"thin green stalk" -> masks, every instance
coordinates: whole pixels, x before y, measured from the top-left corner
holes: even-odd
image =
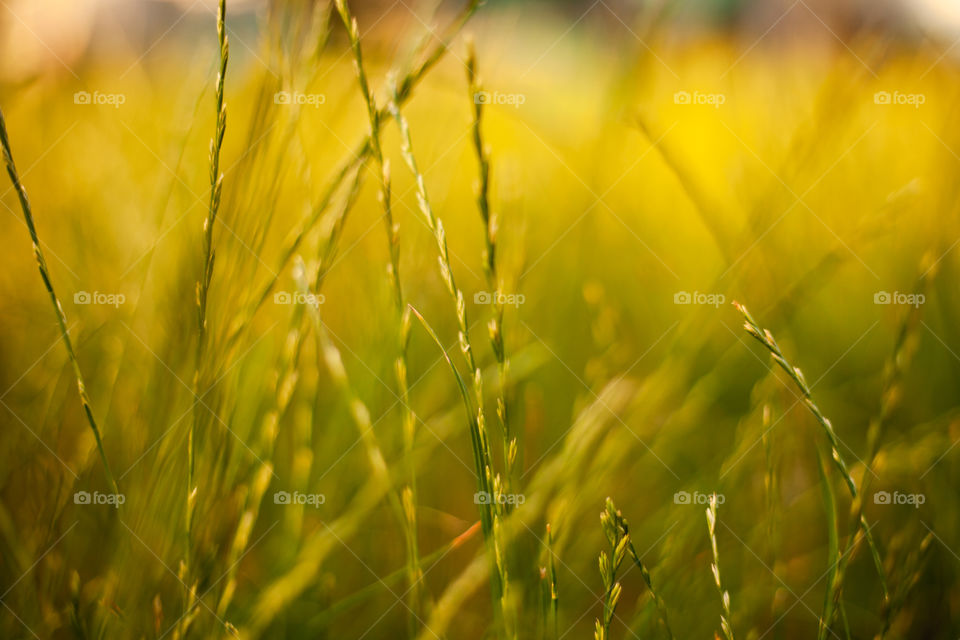
[[[219,65],[215,88],[216,125],[214,135],[211,141],[209,162],[210,192],[207,215],[203,227],[203,265],[200,279],[197,284],[198,328],[193,385],[194,396],[199,398],[201,394],[201,375],[206,337],[207,313],[207,303],[214,265],[213,231],[220,206],[223,178],[220,168],[220,156],[226,128],[226,106],[224,102],[224,83],[229,54],[229,45],[225,26],[226,0],[220,0],[217,18],[217,32],[219,47]],[[193,416],[188,436],[188,470],[185,530],[187,545],[186,564],[188,579],[189,575],[193,515],[196,507],[195,464],[196,433],[202,413],[201,402],[194,403]]]
[[[107,480],[114,494],[119,494],[119,488],[110,468],[103,445],[101,434],[93,414],[83,377],[73,347],[68,331],[64,312],[55,291],[34,223],[31,206],[25,188],[22,184],[14,162],[12,151],[2,110],[0,110],[0,142],[8,175],[18,196],[22,211],[32,242],[33,252],[43,281],[56,317],[59,329],[76,379],[79,397],[88,423],[93,433],[100,458],[104,468]]]
[[[488,324],[488,331],[492,349],[498,365],[498,383],[497,414],[503,440],[504,474],[508,491],[512,491],[513,472],[518,452],[517,438],[511,432],[505,395],[508,366],[504,344],[503,329],[504,310],[501,279],[497,267],[497,241],[499,222],[490,207],[490,164],[482,134],[482,123],[485,101],[478,99],[482,89],[478,75],[475,48],[468,42],[467,71],[468,87],[473,107],[472,134],[474,151],[478,161],[479,177],[477,188],[477,204],[484,227],[485,248],[483,254],[484,271],[490,294],[490,302],[493,314]]]
[[[720,594],[722,607],[721,626],[726,640],[734,640],[734,635],[730,621],[731,616],[729,592],[723,588],[719,566],[719,559],[716,535],[717,503],[716,494],[712,494],[706,513],[713,560],[711,568],[715,584]]]
[[[381,142],[381,114],[371,90],[364,65],[357,19],[352,16],[346,0],[336,0],[336,5],[350,40],[360,89],[367,111],[370,128],[370,146],[379,170],[380,201],[383,207],[389,257],[388,270],[394,295],[396,324],[398,328],[398,342],[394,370],[403,413],[402,428],[407,475],[407,483],[402,492],[403,518],[401,522],[405,538],[408,572],[410,614],[408,620],[410,637],[416,636],[422,612],[421,580],[422,574],[419,559],[416,513],[416,476],[413,459],[416,419],[409,402],[407,350],[409,342],[410,316],[405,303],[400,277],[400,254],[399,225],[395,223],[392,210],[390,170],[389,163],[384,158]]]

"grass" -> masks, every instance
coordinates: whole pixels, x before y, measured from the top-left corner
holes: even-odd
[[[34,222],[31,206],[25,188],[22,184],[16,167],[3,113],[0,110],[0,137],[6,170],[17,195],[21,209],[32,243],[32,248],[36,263],[54,311],[58,326],[74,375],[83,412],[96,441],[96,445],[107,480],[114,494],[119,494],[119,488],[110,468],[103,445],[102,437],[92,410],[84,379],[73,347],[62,306],[55,291]]]
[[[1,86],[0,140],[12,189],[0,198],[11,210],[1,292],[2,402],[9,426],[0,441],[0,636],[12,638],[575,638],[951,638],[960,630],[950,603],[956,599],[957,351],[956,162],[960,134],[951,118],[958,70],[936,50],[898,48],[879,61],[855,40],[850,50],[741,50],[727,32],[678,44],[671,17],[652,16],[634,57],[615,36],[596,38],[590,17],[568,34],[526,4],[487,8],[471,0],[404,23],[343,0],[308,8],[277,2],[256,19],[222,0],[215,20],[203,15],[204,38],[166,42],[121,83],[116,61],[91,60],[75,70],[85,88],[124,91],[122,108],[76,104],[72,75]],[[923,109],[876,104],[875,92],[894,88],[927,96]],[[695,90],[725,94],[723,107],[677,104],[674,93]],[[80,291],[126,293],[123,305],[83,304]],[[123,495],[119,508],[74,496]],[[16,250],[24,220],[35,255]],[[215,105],[212,141],[203,112]],[[18,143],[18,172],[4,114]]]

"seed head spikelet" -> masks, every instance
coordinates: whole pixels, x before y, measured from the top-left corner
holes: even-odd
[[[612,561],[604,551],[600,555],[600,570],[605,590],[604,619],[596,621],[595,640],[603,640],[609,637],[609,627],[613,619],[616,602],[619,598],[620,586],[616,581],[616,573],[625,557],[629,555],[634,564],[638,568],[655,604],[667,635],[672,640],[674,637],[668,620],[666,607],[658,592],[653,586],[651,575],[635,549],[629,530],[628,522],[609,496],[600,517],[602,530],[612,552]],[[607,605],[612,602],[612,607]]]
[[[847,465],[839,451],[839,442],[831,422],[824,415],[812,398],[810,389],[807,384],[803,375],[798,368],[791,365],[786,359],[772,334],[758,325],[745,306],[735,301],[734,305],[745,318],[744,326],[745,330],[766,348],[771,354],[774,360],[793,380],[803,395],[803,402],[821,426],[828,439],[831,449],[831,456],[834,464],[845,481],[852,497],[856,498],[857,494],[856,484],[849,471]]]

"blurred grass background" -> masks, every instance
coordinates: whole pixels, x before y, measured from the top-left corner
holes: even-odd
[[[921,507],[864,501],[895,605],[886,607],[869,553],[860,548],[848,571],[843,594],[851,637],[875,637],[893,608],[891,638],[946,638],[958,635],[960,526],[956,498],[960,343],[957,287],[958,74],[948,19],[925,23],[926,5],[850,5],[731,3],[646,5],[490,2],[470,23],[485,89],[524,102],[488,105],[485,122],[506,292],[523,295],[523,304],[507,308],[508,402],[521,443],[516,485],[526,500],[510,519],[509,567],[523,639],[543,633],[544,525],[553,526],[558,573],[560,637],[588,637],[601,608],[597,555],[605,545],[597,517],[607,495],[622,509],[680,639],[719,632],[720,599],[712,582],[704,505],[676,504],[676,492],[722,493],[717,540],[736,633],[745,638],[810,637],[817,632],[828,565],[828,527],[816,457],[822,435],[787,379],[743,330],[732,300],[744,302],[806,375],[860,483],[870,421],[878,416],[898,334],[905,326],[911,346],[886,424],[872,489],[925,496]],[[179,572],[196,319],[194,301],[208,188],[207,149],[212,129],[216,23],[208,7],[154,4],[87,15],[65,3],[6,6],[7,60],[0,100],[106,448],[126,501],[121,509],[74,504],[74,491],[108,491],[12,190],[3,186],[0,340],[3,436],[0,440],[0,636],[14,638],[172,638],[188,592]],[[224,190],[210,307],[210,366],[193,562],[209,603],[197,608],[188,637],[225,637],[233,624],[248,638],[400,637],[407,629],[403,579],[380,582],[404,566],[403,537],[385,502],[365,499],[373,483],[344,401],[321,364],[310,331],[288,371],[290,340],[301,328],[295,309],[269,301],[250,319],[243,311],[275,275],[278,291],[296,291],[280,250],[368,128],[342,28],[318,54],[313,6],[227,4],[231,43]],[[323,291],[321,314],[399,482],[403,443],[392,371],[395,331],[375,170],[369,167]],[[486,288],[482,270],[483,231],[473,198],[478,167],[470,146],[471,101],[459,38],[405,108],[434,209],[445,225],[455,274],[467,295],[474,344],[488,377],[487,415],[493,417],[497,374],[483,328],[490,313],[472,297]],[[424,557],[469,530],[478,517],[470,445],[453,379],[427,335],[415,325],[408,358],[417,428],[419,538]],[[479,534],[473,535],[424,569],[429,602],[421,637],[498,637]],[[436,254],[390,122],[383,145],[392,163],[404,290],[453,353],[457,326],[436,267]],[[407,65],[430,24],[447,25],[456,6],[356,6],[377,97],[388,70]],[[665,637],[641,577],[630,571],[613,628],[614,637]],[[268,479],[245,553],[234,567],[228,553],[251,494]],[[271,495],[282,490],[325,494],[319,510],[274,504]],[[268,417],[277,403],[278,377],[293,389],[271,442]],[[214,613],[225,573],[235,568],[239,582],[230,608]],[[921,307],[874,303],[878,292],[924,293]],[[278,90],[324,96],[317,107],[276,104]],[[125,96],[121,106],[75,104],[77,91]],[[75,304],[77,292],[123,294],[122,305]],[[832,478],[843,541],[850,504],[841,481]],[[877,104],[877,91],[925,97],[922,105]],[[676,93],[723,95],[722,105],[677,104]],[[711,294],[723,305],[675,304],[679,292]],[[313,264],[320,242],[315,230],[298,253]],[[237,346],[227,349],[226,336],[245,323]]]

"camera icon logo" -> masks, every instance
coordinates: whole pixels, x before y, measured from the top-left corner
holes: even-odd
[[[891,493],[884,491],[879,491],[874,494],[874,503],[884,505],[891,504]]]
[[[474,94],[474,100],[475,104],[485,105],[491,103],[491,96],[490,92],[486,91],[479,91]]]
[[[887,105],[891,104],[891,94],[886,91],[879,91],[874,94],[874,100],[875,104],[880,105]]]
[[[692,297],[690,293],[685,291],[681,291],[674,294],[674,304],[683,305],[688,305],[692,303]]]
[[[79,491],[74,493],[74,503],[80,505],[86,505],[91,504],[91,493],[84,491]]]
[[[691,104],[691,94],[686,91],[679,91],[674,94],[674,103],[680,105],[687,105]]]
[[[474,503],[479,505],[492,504],[491,495],[487,492],[478,492],[474,494]]]
[[[274,294],[274,303],[287,305],[292,303],[292,295],[288,292],[278,292]]]
[[[74,94],[73,99],[74,103],[78,105],[87,105],[91,104],[91,94],[86,91],[79,91]]]
[[[74,294],[74,303],[82,305],[90,304],[92,300],[91,294],[85,291],[81,291]]]
[[[691,504],[691,496],[689,492],[683,491],[674,493],[674,504]]]
[[[489,304],[492,302],[493,298],[492,294],[488,292],[482,291],[474,294],[474,300],[475,304]]]
[[[291,504],[291,493],[284,491],[277,491],[274,495],[274,503],[286,505],[287,504]]]
[[[281,91],[274,94],[274,103],[278,105],[288,105],[292,103],[291,93],[286,91]]]
[[[883,305],[887,305],[892,303],[892,297],[890,293],[885,291],[880,291],[875,293],[874,298],[874,304]]]

